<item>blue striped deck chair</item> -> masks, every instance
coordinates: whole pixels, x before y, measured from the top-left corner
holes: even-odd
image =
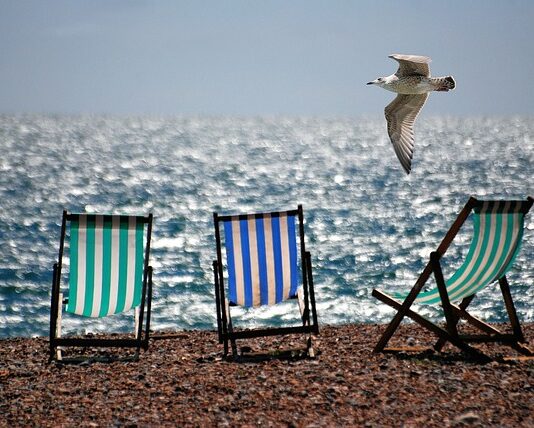
[[[141,348],[148,350],[152,288],[152,268],[149,264],[149,258],[152,223],[152,214],[145,216],[134,216],[83,214],[74,214],[63,211],[60,244],[58,261],[53,265],[53,280],[51,298],[50,341],[50,359],[61,358],[61,349],[68,347],[121,347],[136,348],[138,354]],[[101,318],[121,313],[134,312],[135,323],[134,338],[61,337],[61,324],[63,311],[77,317]],[[68,288],[65,293],[61,291],[61,277],[65,248],[68,248]],[[143,320],[145,316],[145,327],[143,331]]]
[[[532,356],[532,351],[525,345],[525,340],[513,302],[506,274],[511,268],[521,247],[525,216],[533,205],[534,199],[530,197],[525,200],[513,201],[481,201],[471,197],[446,235],[436,251],[431,253],[430,260],[409,293],[387,293],[374,289],[373,296],[398,310],[375,347],[375,353],[387,350],[386,346],[405,315],[434,333],[439,337],[433,348],[439,352],[445,344],[449,342],[472,356],[485,360],[490,358],[468,343],[498,342],[510,346],[521,354]],[[478,292],[498,281],[513,333],[505,333],[468,313],[467,308]],[[473,235],[467,255],[458,269],[446,281],[442,271],[442,258],[462,226],[470,215],[473,219]],[[413,304],[424,305],[441,304],[445,319],[445,329],[409,309]],[[457,327],[461,318],[481,333],[477,334],[460,334]],[[436,286],[426,291],[422,289],[433,273]]]
[[[277,212],[223,216],[214,213],[214,218],[217,258],[213,263],[219,343],[224,344],[224,356],[228,355],[230,341],[233,357],[237,356],[236,340],[248,338],[301,333],[308,335],[306,352],[308,356],[313,356],[311,334],[319,333],[315,304],[310,253],[306,251],[304,241],[303,209],[300,204],[296,210]],[[234,330],[230,310],[234,306],[253,308],[268,305],[274,305],[289,299],[298,299],[302,325],[273,328],[263,328]],[[223,258],[223,245],[225,249],[225,257]]]

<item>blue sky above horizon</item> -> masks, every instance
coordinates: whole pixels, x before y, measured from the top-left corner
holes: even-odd
[[[468,115],[534,115],[534,58],[532,44],[534,37],[534,2],[483,0],[436,2],[418,0],[402,1],[295,0],[247,1],[150,1],[146,0],[74,1],[0,0],[0,113],[87,113],[171,115],[290,115],[349,116],[382,114],[384,107],[395,95],[379,88],[365,86],[366,81],[395,72],[397,64],[386,56],[392,53],[424,54],[432,57],[431,71],[435,75],[452,74],[458,83],[455,92],[433,94],[425,108],[425,114]]]

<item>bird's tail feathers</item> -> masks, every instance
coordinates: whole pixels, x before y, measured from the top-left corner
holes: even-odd
[[[447,76],[445,77],[441,77],[433,79],[436,87],[435,91],[447,91],[452,90],[456,87],[456,83],[453,77],[451,76]]]

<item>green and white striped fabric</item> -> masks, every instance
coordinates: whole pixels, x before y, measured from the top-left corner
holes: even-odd
[[[445,282],[450,301],[458,301],[468,296],[475,294],[491,283],[503,277],[511,267],[520,249],[523,232],[524,216],[522,209],[524,202],[520,201],[485,201],[479,208],[475,208],[473,216],[474,224],[474,235],[464,264]],[[421,304],[436,304],[441,302],[438,287],[434,289],[420,293],[415,302]],[[392,293],[395,298],[404,299],[409,293]]]
[[[144,222],[133,216],[109,216],[86,214],[73,214],[70,223],[70,256],[69,297],[66,311],[72,313],[89,317],[101,317],[127,311],[140,305],[141,301],[144,261]]]

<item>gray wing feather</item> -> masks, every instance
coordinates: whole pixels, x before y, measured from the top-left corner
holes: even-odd
[[[395,74],[400,77],[415,75],[421,75],[426,77],[430,77],[430,70],[428,65],[431,61],[430,57],[425,56],[409,55],[393,54],[388,56],[398,62],[399,62],[399,68]]]
[[[387,122],[388,133],[396,154],[407,174],[410,173],[414,147],[414,140],[413,125],[420,111],[428,98],[428,94],[423,94],[409,95],[399,94],[385,109],[385,115]]]

